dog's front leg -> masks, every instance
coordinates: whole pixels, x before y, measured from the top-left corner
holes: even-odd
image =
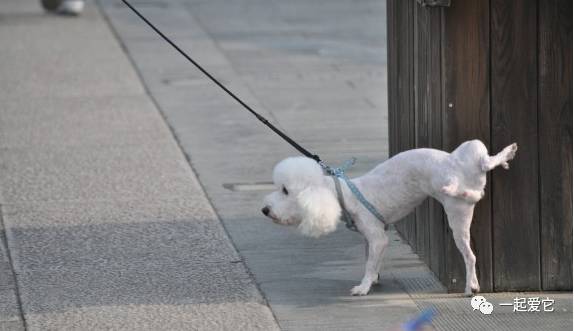
[[[367,259],[365,269],[365,274],[360,284],[351,289],[351,295],[367,295],[373,283],[378,282],[379,272],[381,267],[383,254],[384,250],[388,243],[388,238],[383,228],[378,227],[375,229],[367,229],[366,231],[362,231],[367,241],[366,245],[367,251]]]
[[[380,272],[382,259],[379,259],[379,265],[377,268],[377,270],[379,270],[377,275],[377,279],[373,281],[373,285],[375,285],[379,284],[380,278]],[[369,254],[369,246],[368,241],[365,240],[365,260],[368,260]]]

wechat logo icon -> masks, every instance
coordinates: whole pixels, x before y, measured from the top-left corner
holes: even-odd
[[[493,311],[493,304],[489,302],[482,296],[473,296],[471,300],[471,306],[473,309],[473,311],[479,310],[482,314],[486,315],[490,315]]]

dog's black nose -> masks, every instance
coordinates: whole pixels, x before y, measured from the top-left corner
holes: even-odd
[[[261,210],[264,215],[266,216],[268,215],[270,211],[269,207],[265,206],[265,207],[261,209],[263,210]]]

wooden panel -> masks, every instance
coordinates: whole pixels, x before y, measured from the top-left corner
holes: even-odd
[[[400,0],[387,0],[387,46],[388,61],[387,65],[388,75],[388,102],[389,106],[388,110],[389,126],[389,158],[395,155],[400,151],[399,146],[401,137],[400,132],[400,108],[402,105],[399,99],[399,83],[400,68],[399,61],[404,52],[404,44],[400,41],[405,37],[400,34],[405,29],[401,24],[401,10],[404,10]],[[395,228],[404,236],[404,224],[400,222],[395,224]],[[404,62],[401,62],[404,67]]]
[[[440,8],[435,8],[429,12],[430,50],[430,64],[429,75],[430,79],[429,122],[429,146],[434,148],[443,149],[442,136],[442,112],[444,108],[442,95],[443,91],[442,68],[442,39],[441,35],[442,31],[442,18],[444,9]],[[446,272],[446,249],[445,244],[446,226],[443,209],[442,205],[436,201],[431,199],[429,203],[429,225],[428,229],[429,235],[429,259],[428,263],[430,268],[445,285],[448,278]]]
[[[451,7],[445,10],[444,21],[444,56],[445,102],[446,106],[443,130],[443,141],[445,149],[450,151],[466,140],[478,138],[489,146],[490,129],[489,82],[489,2],[481,0],[468,0],[464,1],[453,1]],[[472,241],[477,244],[473,248],[476,254],[480,285],[487,291],[491,288],[492,253],[491,249],[491,195],[487,193],[481,202],[476,205],[471,233]],[[450,291],[464,291],[465,273],[463,260],[455,245],[449,229],[446,247],[447,273],[451,279],[447,285]]]
[[[492,77],[491,81],[492,105],[492,146],[494,154],[512,142],[518,142],[519,150],[508,171],[499,168],[492,171],[493,191],[493,248],[495,253],[494,268],[494,284],[496,290],[539,290],[540,274],[539,207],[537,117],[537,6],[536,0],[492,0],[491,5],[491,53]]]
[[[429,138],[430,78],[430,43],[431,39],[429,21],[429,7],[423,7],[415,4],[414,9],[414,76],[414,97],[415,133],[414,142],[416,148],[425,147],[429,147],[430,142]],[[418,255],[428,263],[430,262],[429,253],[429,198],[420,205],[415,210],[416,234],[416,246]]]
[[[494,0],[490,1],[478,0],[455,1],[450,8],[440,9],[417,8],[416,1],[388,0],[389,36],[389,98],[390,148],[392,154],[415,147],[428,146],[451,150],[467,139],[482,139],[493,155],[512,142],[519,143],[519,151],[509,171],[497,169],[491,173],[485,197],[477,206],[471,231],[473,248],[476,254],[479,279],[483,291],[524,290],[572,290],[572,266],[572,39],[571,0]],[[411,216],[397,225],[398,229],[451,291],[462,291],[464,284],[464,265],[444,219],[442,206],[433,200],[416,209],[416,216]]]
[[[415,131],[414,126],[414,60],[413,42],[414,32],[414,7],[417,5],[415,1],[401,1],[402,6],[405,6],[405,16],[404,16],[406,28],[403,35],[407,37],[400,42],[405,43],[406,49],[403,60],[409,62],[405,67],[403,79],[404,79],[404,88],[401,95],[404,99],[403,108],[401,109],[402,119],[405,121],[401,123],[401,143],[399,147],[401,151],[411,149],[415,147],[414,136]],[[413,249],[417,251],[416,242],[416,216],[413,212],[402,221],[404,223],[406,238]]]
[[[573,110],[572,99],[572,0],[546,0],[539,2],[539,57],[538,61],[539,75],[539,107],[538,111],[539,127],[538,131],[540,146],[539,156],[540,162],[540,201],[542,290],[572,290],[572,114]]]
[[[399,41],[402,41],[400,19],[402,6],[400,6],[401,0],[387,0],[387,51],[388,61],[387,65],[388,75],[388,99],[389,143],[389,157],[395,155],[399,152],[400,128],[399,90],[398,86],[399,78],[399,59],[403,52],[400,51],[403,44]],[[400,222],[395,224],[397,230],[404,235],[404,224]]]
[[[401,0],[387,0],[387,53],[388,93],[388,123],[389,157],[398,153],[398,114],[397,103],[398,91],[396,82],[398,81],[398,50],[399,44],[398,23],[397,2]]]
[[[392,107],[389,111],[391,124],[395,127],[390,138],[394,154],[414,147],[414,113],[413,90],[413,11],[414,1],[389,0],[387,9],[389,18],[388,42],[389,46],[389,68],[392,72],[389,77],[389,90],[391,85],[395,85],[389,95],[389,100],[394,99],[391,103]],[[416,248],[416,225],[412,214],[394,225],[397,229],[415,250]]]

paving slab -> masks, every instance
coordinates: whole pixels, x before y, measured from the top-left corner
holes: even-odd
[[[192,185],[191,173],[184,159],[169,157],[178,151],[175,143],[155,143],[138,146],[99,146],[88,149],[79,146],[60,149],[31,148],[27,149],[8,149],[0,150],[0,163],[4,171],[0,175],[0,185],[2,189],[3,202],[50,201],[87,201],[129,199],[142,199],[152,195],[162,197],[201,196],[202,192],[200,187]],[[167,167],[172,171],[166,172]]]
[[[13,288],[11,289],[0,289],[0,323],[7,321],[12,321],[21,322],[20,313],[16,294]]]
[[[152,198],[133,200],[93,201],[88,202],[82,201],[54,201],[44,202],[40,201],[11,203],[3,205],[3,212],[13,225],[21,229],[28,228],[41,228],[49,226],[56,226],[60,227],[69,226],[106,224],[112,223],[116,224],[150,222],[178,221],[199,222],[207,219],[211,220],[215,219],[212,208],[201,198],[196,195],[194,199],[182,198]]]
[[[267,306],[259,304],[242,302],[239,303],[201,304],[189,305],[129,305],[98,307],[86,307],[69,309],[62,313],[29,314],[27,321],[30,329],[41,330],[148,330],[276,330],[272,315]],[[255,313],[266,318],[253,318]]]
[[[17,97],[89,96],[127,94],[142,94],[143,90],[127,58],[121,56],[121,49],[114,39],[110,38],[110,33],[107,27],[103,25],[97,11],[88,9],[81,20],[62,19],[52,15],[45,15],[35,0],[21,10],[8,3],[4,3],[2,26],[0,33],[0,39],[11,46],[3,48],[0,61],[11,64],[2,68],[3,85],[0,91],[0,97],[4,100]],[[67,42],[54,42],[60,40],[65,36]],[[102,64],[114,62],[113,66]],[[47,25],[51,28],[41,28]]]
[[[202,29],[196,29],[193,22],[189,22],[187,13],[184,6],[178,1],[136,1],[129,1],[134,5],[145,15],[150,17],[159,26],[169,30],[169,36],[180,38],[187,37],[201,38],[206,36]],[[160,38],[149,34],[150,30],[141,28],[141,19],[133,14],[121,1],[116,1],[108,4],[106,8],[106,15],[111,19],[116,22],[120,28],[116,31],[123,41],[128,41],[146,40]],[[168,9],[171,15],[164,15]]]
[[[72,97],[28,98],[12,98],[3,101],[0,116],[0,124],[3,129],[0,133],[0,148],[60,147],[111,145],[141,145],[145,143],[159,141],[169,141],[165,134],[166,127],[150,100],[143,95],[132,96]]]
[[[499,293],[483,294],[494,306],[494,311],[491,315],[487,316],[468,308],[470,299],[459,295],[443,295],[419,297],[416,302],[422,307],[434,307],[441,312],[437,317],[434,324],[438,329],[457,330],[483,330],[487,329],[494,330],[572,330],[572,299],[571,294],[565,293]],[[544,312],[541,305],[540,312],[514,312],[512,306],[500,306],[500,303],[512,303],[514,298],[533,298],[531,297],[544,298],[549,297],[554,299],[553,312]]]
[[[233,263],[193,263],[173,259],[159,263],[139,263],[135,262],[125,265],[77,268],[68,267],[62,268],[19,271],[19,278],[23,289],[21,293],[25,314],[36,313],[60,312],[77,307],[162,304],[178,305],[187,304],[250,302],[265,305],[240,261]]]
[[[20,305],[18,301],[18,291],[14,273],[6,240],[6,235],[3,224],[2,214],[0,211],[0,330],[22,330],[24,326],[24,323],[22,319],[22,313]]]
[[[10,224],[14,228],[8,232],[9,239],[15,248],[12,254],[19,271],[70,268],[77,267],[99,269],[105,266],[116,266],[147,263],[160,265],[172,261],[178,261],[190,264],[230,262],[236,263],[239,258],[231,245],[226,243],[226,236],[223,230],[214,219],[207,218],[193,221],[173,221],[117,224],[112,223],[93,225],[82,225],[57,228],[52,226],[40,228],[20,228]],[[60,245],[52,245],[57,241]]]
[[[0,321],[0,330],[5,331],[17,331],[26,330],[22,322],[16,321]]]

